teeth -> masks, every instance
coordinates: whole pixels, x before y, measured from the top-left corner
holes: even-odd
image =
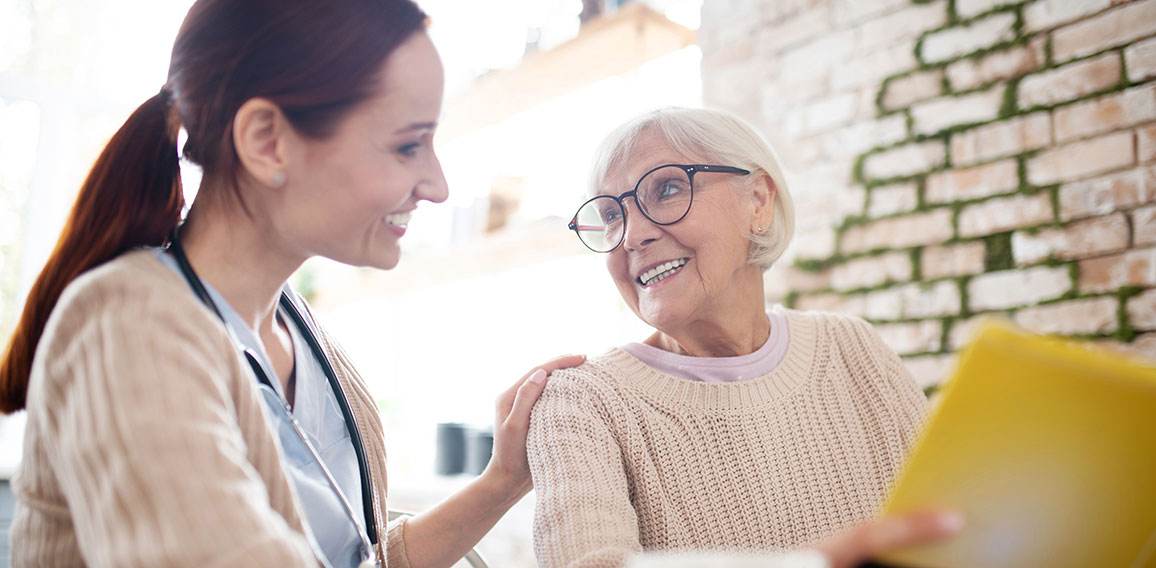
[[[384,218],[385,222],[396,226],[405,227],[407,226],[412,217],[412,212],[389,215]]]
[[[672,274],[687,263],[687,259],[683,258],[664,263],[648,270],[638,277],[638,281],[644,286],[648,286],[664,279],[668,276]]]

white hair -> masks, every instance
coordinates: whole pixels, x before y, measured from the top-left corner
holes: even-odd
[[[735,115],[721,110],[668,107],[643,114],[619,126],[606,137],[596,151],[590,177],[591,187],[596,194],[604,184],[609,171],[620,166],[644,132],[657,132],[675,152],[688,156],[701,155],[712,164],[739,167],[750,171],[748,190],[761,179],[760,172],[766,173],[774,183],[774,210],[772,223],[763,234],[748,233],[751,245],[748,261],[767,270],[781,256],[794,234],[795,216],[794,205],[776,155],[766,140],[747,123]]]

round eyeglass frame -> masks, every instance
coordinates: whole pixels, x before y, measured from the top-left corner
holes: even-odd
[[[617,196],[609,195],[599,195],[586,200],[577,210],[568,225],[569,230],[574,231],[579,240],[591,251],[599,253],[608,253],[620,247],[625,238],[626,216],[625,198],[630,197],[634,198],[638,209],[648,221],[660,226],[669,226],[677,223],[684,219],[693,205],[694,195],[694,175],[699,172],[714,173],[726,173],[740,175],[749,175],[751,171],[741,168],[730,166],[699,164],[663,164],[648,171],[640,177],[633,189]],[[686,210],[677,219],[667,222],[661,222],[653,219],[639,202],[637,196],[638,189],[644,180],[651,174],[659,170],[671,167],[680,168],[688,177],[690,196]],[[615,200],[623,214],[623,229],[615,245],[604,250],[600,250],[592,246],[583,239],[581,231],[582,227],[578,223],[578,216],[587,205],[597,200],[610,198]]]

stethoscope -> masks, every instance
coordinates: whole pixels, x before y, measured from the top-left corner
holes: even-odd
[[[282,292],[278,303],[300,332],[322,369],[339,405],[345,423],[350,435],[359,467],[363,511],[368,539],[358,531],[367,552],[372,560],[375,545],[378,541],[373,505],[373,496],[364,443],[352,412],[350,405],[331,364],[312,328],[286,293]],[[225,326],[233,342],[245,357],[258,381],[276,392],[263,362],[255,351],[242,345],[188,261],[178,237],[178,230],[171,233],[169,249],[175,259],[182,274],[198,298],[215,313]],[[291,420],[295,433],[300,437],[339,498],[351,520],[356,524],[353,508],[340,490],[335,480],[295,419]],[[286,411],[292,416],[288,403],[280,399]]]

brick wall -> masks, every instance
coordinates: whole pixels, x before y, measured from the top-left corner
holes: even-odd
[[[1034,331],[1087,339],[1156,357],[1156,0],[711,0],[704,3],[700,36],[705,104],[734,111],[761,128],[784,158],[798,206],[798,240],[784,261],[769,272],[768,299],[799,308],[842,311],[869,319],[927,387],[938,383],[979,316],[999,313]]]

